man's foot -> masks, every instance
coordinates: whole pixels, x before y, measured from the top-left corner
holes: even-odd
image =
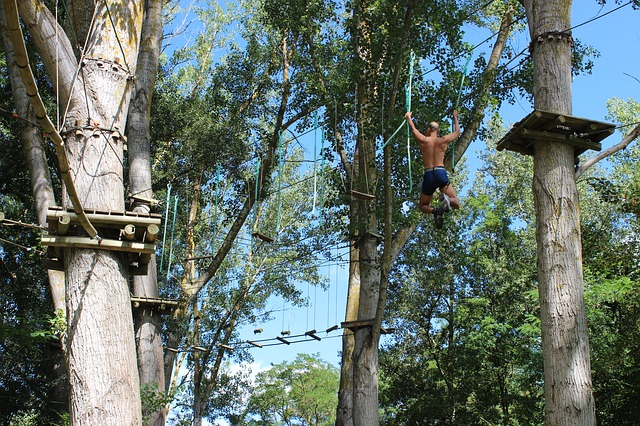
[[[443,205],[439,206],[433,210],[435,225],[437,229],[441,229],[443,225],[443,219],[444,221],[443,212]]]
[[[442,212],[445,213],[449,212],[451,210],[450,197],[443,193],[443,197],[442,201],[440,205],[442,208]]]

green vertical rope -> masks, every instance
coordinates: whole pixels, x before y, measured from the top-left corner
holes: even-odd
[[[415,54],[412,50],[410,56],[409,75],[409,79],[408,84],[405,89],[405,97],[406,111],[409,112],[411,111],[411,100],[412,84],[414,68]],[[413,187],[412,177],[411,154],[411,149],[410,144],[411,134],[409,125],[405,120],[405,124],[407,124],[407,155],[409,170],[409,191],[412,191]]]
[[[460,103],[462,89],[463,87],[467,72],[470,61],[472,58],[473,52],[471,52],[468,57],[465,64],[463,71],[457,98],[456,103],[454,109],[455,111],[459,107]],[[455,163],[455,139],[452,144],[452,164],[451,169],[453,173]],[[455,121],[452,125],[452,131],[455,131]]]
[[[163,269],[163,263],[166,239],[169,212],[170,208],[171,194],[171,190],[172,186],[170,182],[167,185],[167,197],[166,204],[165,219],[163,235],[163,239],[161,255],[160,266],[160,271],[164,270]]]

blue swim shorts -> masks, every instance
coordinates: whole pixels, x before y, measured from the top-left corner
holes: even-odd
[[[448,175],[444,167],[438,166],[437,167],[425,169],[425,172],[423,176],[422,191],[425,195],[432,196],[436,189],[441,189],[449,185],[449,180]]]

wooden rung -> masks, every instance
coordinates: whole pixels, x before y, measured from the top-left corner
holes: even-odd
[[[195,351],[206,352],[207,350],[206,348],[199,346],[192,346],[192,349]]]
[[[159,204],[159,200],[154,199],[149,197],[145,197],[140,195],[129,195],[129,198],[135,202],[139,202],[141,203],[148,204],[152,207],[156,206]]]
[[[292,333],[288,330],[283,330],[285,331],[281,331],[281,335],[286,336],[290,335]]]
[[[258,232],[255,232],[251,235],[261,240],[266,242],[271,243],[275,241],[272,237],[267,236]]]
[[[258,343],[248,340],[247,339],[247,343],[248,343],[256,347],[261,348],[262,348],[262,345]]]
[[[375,199],[375,196],[370,194],[365,193],[354,190],[350,190],[350,195],[356,198],[358,198],[367,201],[371,201]]]
[[[222,344],[218,344],[219,347],[227,350],[233,351],[234,349],[233,347],[226,345]]]
[[[335,325],[325,330],[326,333],[328,333],[336,330],[340,328],[338,325]]]
[[[283,338],[279,336],[277,336],[276,339],[288,345],[289,345],[291,344],[292,343]]]
[[[210,259],[214,257],[213,255],[204,255],[202,256],[198,256],[185,258],[185,261],[193,261],[197,260]]]
[[[305,335],[311,337],[316,340],[321,341],[321,339],[320,337],[316,335],[316,330],[312,330],[305,332]]]
[[[164,349],[167,351],[175,353],[179,353],[180,351],[178,349],[166,347]]]
[[[178,307],[180,302],[176,300],[171,299],[157,298],[149,298],[143,297],[131,296],[130,298],[133,308],[146,308],[156,310],[162,313],[171,313]]]

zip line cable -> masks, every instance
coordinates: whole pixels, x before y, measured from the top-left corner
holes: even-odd
[[[597,15],[594,17],[590,19],[572,27],[561,32],[566,32],[578,28],[582,26],[590,23],[602,18],[623,8],[627,6],[636,3],[638,5],[637,0],[630,0],[630,1],[615,8],[607,12],[602,15]]]

